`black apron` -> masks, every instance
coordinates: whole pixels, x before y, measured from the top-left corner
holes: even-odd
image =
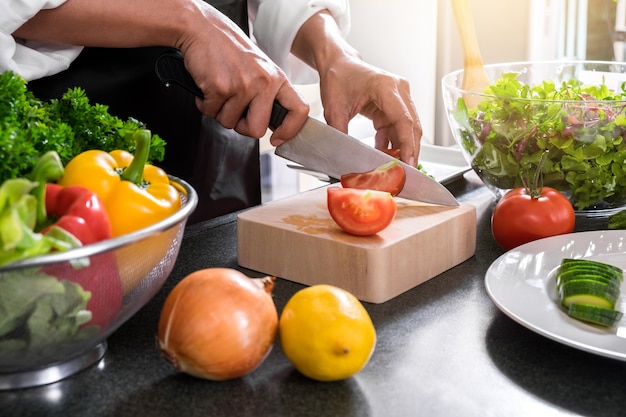
[[[67,70],[55,75],[30,82],[29,87],[38,98],[46,100],[60,97],[69,88],[79,86],[85,90],[92,103],[100,103],[108,106],[110,113],[124,119],[132,117],[146,124],[149,129],[163,138],[167,143],[164,161],[158,164],[170,174],[183,179],[190,183],[199,194],[199,204],[189,220],[192,223],[256,205],[261,204],[261,193],[259,141],[223,128],[213,119],[202,116],[196,107],[194,96],[178,86],[165,87],[155,75],[154,64],[158,56],[169,49],[161,47],[119,49],[105,48],[86,48]],[[211,4],[230,18],[249,34],[246,0],[210,0]]]

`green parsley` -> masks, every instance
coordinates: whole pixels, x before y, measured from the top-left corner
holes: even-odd
[[[123,149],[133,153],[135,144],[131,136],[137,129],[145,128],[144,124],[134,119],[123,120],[109,113],[107,105],[91,104],[83,89],[77,88],[70,89],[60,98],[48,102],[37,99],[28,89],[26,81],[14,73],[9,71],[0,74],[0,162],[0,184],[8,179],[25,177],[42,155],[49,151],[57,152],[65,166],[75,155],[92,148],[109,152],[116,149]],[[157,135],[153,135],[152,140],[149,161],[162,161],[164,156],[165,142]]]

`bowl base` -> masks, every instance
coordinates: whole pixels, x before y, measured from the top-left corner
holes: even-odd
[[[18,372],[6,374],[0,374],[0,390],[8,390],[24,388],[29,388],[54,383],[70,376],[100,361],[106,352],[107,348],[107,342],[105,340],[90,350],[78,356],[67,361],[54,364],[47,367],[23,372]]]
[[[624,205],[619,207],[609,208],[603,209],[581,210],[575,210],[576,217],[587,218],[600,218],[605,219],[620,211],[625,210],[626,208]]]

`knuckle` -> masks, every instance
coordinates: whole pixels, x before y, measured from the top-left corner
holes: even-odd
[[[267,131],[268,130],[263,128],[260,126],[256,125],[254,126],[250,126],[248,130],[246,135],[253,138],[258,139],[264,136]]]

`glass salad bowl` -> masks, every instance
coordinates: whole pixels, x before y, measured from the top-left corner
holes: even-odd
[[[623,86],[626,81],[626,63],[572,60],[506,63],[486,65],[485,69],[491,83],[482,94],[462,90],[463,70],[451,72],[442,78],[443,99],[452,133],[468,162],[487,187],[499,198],[512,188],[535,184],[556,188],[568,197],[578,215],[592,217],[609,215],[621,209],[626,203],[626,93]]]
[[[188,183],[170,176],[171,183],[179,190],[183,204],[177,212],[156,224],[122,236],[69,250],[23,260],[0,267],[0,390],[23,388],[52,383],[67,377],[99,361],[106,352],[106,339],[150,300],[159,291],[172,270],[178,254],[187,219],[196,207],[198,199],[195,191]]]

